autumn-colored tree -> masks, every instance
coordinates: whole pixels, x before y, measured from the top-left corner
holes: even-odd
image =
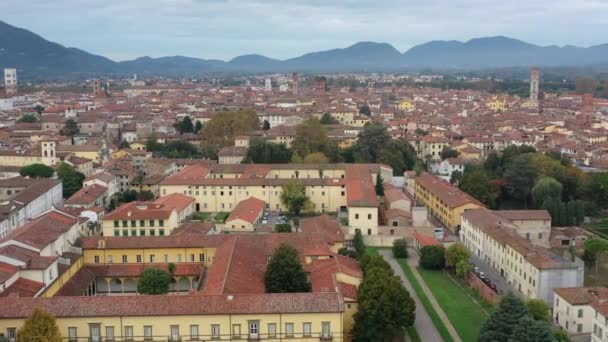
[[[61,342],[62,338],[54,316],[45,311],[41,308],[36,308],[30,317],[26,319],[23,326],[19,330],[17,334],[17,342],[30,342],[34,341],[45,342]]]

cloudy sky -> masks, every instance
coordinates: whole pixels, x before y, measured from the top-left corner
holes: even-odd
[[[67,46],[76,47],[117,60],[131,59],[140,56],[153,56],[182,55],[205,58],[229,59],[241,54],[258,53],[275,58],[289,58],[308,52],[347,46],[359,41],[388,42],[401,51],[431,40],[466,40],[477,37],[504,35],[543,45],[576,45],[585,46],[608,43],[608,0],[0,0],[0,19],[12,25],[28,29],[50,40]]]

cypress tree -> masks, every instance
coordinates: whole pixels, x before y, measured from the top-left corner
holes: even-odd
[[[511,337],[508,341],[511,342],[520,342],[524,341],[537,342],[554,342],[554,337],[550,325],[545,321],[540,321],[532,319],[528,314],[520,320],[518,325],[515,328]]]
[[[498,308],[488,319],[482,326],[479,338],[479,342],[486,342],[509,341],[520,321],[525,316],[529,314],[522,300],[517,297],[514,294],[510,293],[502,298]]]

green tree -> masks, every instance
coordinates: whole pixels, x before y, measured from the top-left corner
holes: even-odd
[[[467,260],[460,260],[456,265],[455,267],[455,271],[456,275],[464,279],[466,278],[466,277],[471,271],[473,267],[469,261]]]
[[[596,274],[598,273],[602,255],[608,254],[608,240],[599,237],[595,237],[589,239],[585,241],[584,246],[584,253],[583,258],[587,266],[588,265],[594,265]]]
[[[281,201],[287,208],[290,214],[295,217],[299,216],[300,212],[307,209],[311,207],[311,202],[309,198],[305,192],[305,187],[303,183],[297,182],[290,182],[282,186],[282,191],[280,197]]]
[[[50,167],[39,163],[35,163],[22,167],[19,172],[21,176],[25,177],[36,178],[48,178],[52,177],[55,171]]]
[[[383,269],[373,268],[366,273],[363,281],[359,288],[358,297],[358,310],[354,317],[353,338],[354,342],[383,341],[391,341],[397,337],[402,337],[405,329],[413,325],[415,318],[415,304],[410,295],[395,276]]]
[[[459,184],[459,188],[481,202],[492,208],[497,207],[497,202],[500,192],[501,191],[491,184],[490,180],[485,170],[480,167],[468,164],[465,168],[462,178]]]
[[[193,133],[194,131],[194,125],[192,121],[189,116],[185,116],[182,120],[175,123],[174,126],[180,133],[180,134],[189,133]]]
[[[526,303],[527,309],[533,319],[543,321],[548,321],[551,319],[550,314],[550,309],[548,305],[542,300],[538,299],[529,299]]]
[[[371,109],[368,104],[364,104],[364,105],[360,107],[359,112],[359,114],[361,114],[369,117],[372,114]]]
[[[20,123],[35,123],[39,121],[39,119],[37,115],[33,114],[24,114],[15,122]]]
[[[450,183],[454,185],[459,185],[463,178],[463,174],[462,172],[458,170],[454,170],[451,174],[450,179]]]
[[[321,118],[320,121],[321,124],[326,125],[334,125],[339,123],[338,120],[334,119],[331,115],[330,113],[324,113]]]
[[[445,249],[441,246],[425,246],[420,249],[420,255],[419,266],[425,269],[435,270],[439,270],[445,268]]]
[[[359,134],[358,140],[353,147],[353,152],[356,162],[365,162],[372,163],[377,161],[381,150],[389,146],[391,139],[387,132],[386,128],[387,127],[380,123],[367,123]]]
[[[559,328],[554,328],[552,332],[553,334],[554,342],[571,342],[571,340],[567,332]]]
[[[35,110],[36,112],[39,116],[40,116],[45,109],[46,108],[39,104],[38,104],[33,107],[34,112]]]
[[[514,327],[512,335],[508,341],[511,342],[533,341],[534,342],[554,342],[554,339],[551,327],[548,322],[536,320],[532,319],[529,315],[525,315],[519,322],[519,324]]]
[[[328,143],[327,131],[317,118],[311,118],[304,121],[296,127],[296,135],[292,145],[292,150],[300,156],[305,156],[311,153],[324,151]]]
[[[597,87],[597,83],[593,78],[589,77],[580,77],[575,80],[575,88],[577,93],[582,94],[589,93],[593,94],[595,91]]]
[[[201,121],[200,120],[196,120],[194,128],[194,133],[198,133],[202,130],[203,126]]]
[[[376,176],[375,189],[376,195],[379,196],[384,196],[384,182],[383,178],[379,172]]]
[[[408,256],[408,245],[406,240],[402,238],[401,239],[397,239],[393,241],[392,251],[395,258],[407,258]]]
[[[329,163],[329,159],[321,152],[315,152],[307,155],[303,158],[302,163],[307,164],[325,164]]]
[[[531,154],[523,154],[514,158],[507,167],[505,173],[505,177],[509,194],[514,198],[523,201],[525,209],[527,205],[533,187],[538,174],[534,166],[532,159],[533,155]]]
[[[420,128],[416,128],[416,130],[414,132],[415,135],[418,136],[425,136],[429,133],[428,132]]]
[[[236,136],[244,135],[248,135],[259,128],[260,122],[254,109],[241,109],[239,110],[223,110],[216,113],[211,120],[204,124],[201,134],[205,143],[220,148],[233,145]]]
[[[17,342],[30,342],[34,341],[39,342],[59,342],[63,341],[59,328],[56,323],[55,317],[37,306],[32,313],[32,315],[25,320],[23,326],[17,331]]]
[[[484,163],[484,168],[493,174],[497,174],[497,170],[501,167],[501,160],[497,153],[493,151],[488,154],[488,155],[485,162]]]
[[[310,292],[311,287],[307,280],[307,276],[300,262],[299,255],[296,249],[286,244],[279,245],[268,263],[265,274],[265,282],[266,292],[271,293],[283,293],[306,292]]]
[[[149,152],[154,152],[161,151],[163,147],[158,141],[156,135],[152,134],[147,138],[146,143],[146,150]]]
[[[366,252],[366,248],[363,239],[362,234],[360,229],[355,229],[355,234],[353,240],[353,244],[356,251],[359,256],[362,257]]]
[[[531,193],[533,201],[537,206],[541,206],[547,198],[552,198],[556,200],[561,200],[562,196],[562,184],[558,182],[558,181],[551,177],[540,177],[532,189]]]
[[[246,156],[242,163],[260,163],[264,164],[273,163],[289,163],[292,157],[292,152],[283,144],[277,144],[266,141],[262,139],[256,138],[251,140]]]
[[[459,262],[464,261],[468,263],[471,255],[469,250],[461,243],[455,243],[448,247],[445,251],[445,260],[446,266],[450,267],[455,268]]]
[[[262,125],[262,129],[265,131],[269,130],[271,128],[270,124],[268,120],[264,120]]]
[[[61,134],[65,136],[73,136],[77,134],[79,134],[79,128],[77,123],[75,120],[70,118],[71,119],[66,120],[64,124],[64,126],[61,131]]]
[[[479,342],[487,342],[508,341],[513,335],[514,330],[519,324],[521,319],[529,314],[523,302],[513,294],[509,293],[502,298],[498,307],[490,316],[482,326],[479,338]]]
[[[282,223],[280,224],[276,224],[274,228],[275,232],[280,233],[291,233],[292,231],[292,227],[290,224],[286,223]]]
[[[120,144],[119,147],[119,149],[128,149],[130,148],[130,144],[125,140],[123,139]]]
[[[62,181],[63,185],[63,194],[64,198],[68,198],[80,189],[82,188],[82,184],[85,177],[83,174],[77,171],[73,167],[63,162],[58,166],[57,173],[58,178]]]
[[[138,293],[151,295],[155,295],[164,294],[168,293],[171,283],[171,275],[167,272],[163,270],[156,268],[148,268],[142,272],[138,280],[137,287]]]
[[[441,152],[441,159],[443,160],[451,158],[455,158],[459,156],[459,152],[453,149],[445,146]]]

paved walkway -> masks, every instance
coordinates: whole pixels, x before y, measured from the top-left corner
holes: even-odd
[[[422,341],[442,341],[441,337],[434,325],[431,319],[417,295],[414,289],[405,275],[401,267],[393,256],[391,250],[380,250],[379,252],[393,269],[396,275],[401,279],[404,286],[410,294],[416,305],[415,316],[416,316],[414,326]]]
[[[403,284],[413,297],[416,303],[416,318],[415,327],[423,341],[443,341],[423,305],[418,298],[415,291],[406,277],[401,267],[395,259],[390,250],[382,250],[380,252],[390,265],[398,276],[403,280]],[[417,280],[439,317],[443,322],[452,338],[456,342],[462,342],[457,332],[442,309],[416,268],[418,264],[419,257],[417,252],[410,250],[409,256],[407,261],[414,276]],[[423,333],[429,335],[423,335]]]

